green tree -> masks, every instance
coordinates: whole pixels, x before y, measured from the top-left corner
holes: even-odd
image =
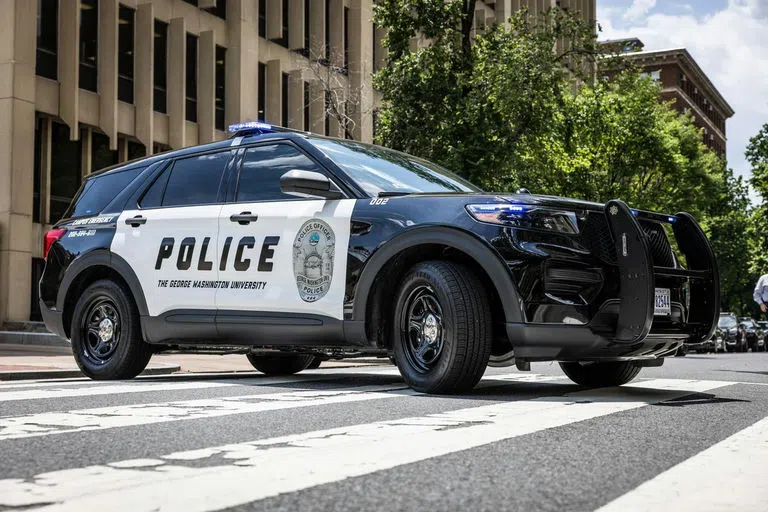
[[[597,59],[595,34],[576,19],[557,8],[535,17],[523,11],[509,19],[509,31],[497,26],[477,35],[471,30],[475,3],[470,0],[383,0],[375,6],[375,21],[389,31],[384,43],[389,49],[388,65],[375,75],[375,85],[382,95],[378,132],[379,143],[439,162],[488,190],[503,192],[525,187],[535,193],[567,196],[602,202],[619,197],[634,207],[665,212],[690,211],[703,223],[721,265],[723,304],[740,312],[750,308],[751,265],[755,267],[755,254],[767,255],[768,239],[758,248],[755,230],[755,215],[749,215],[746,187],[715,153],[707,150],[691,116],[659,102],[659,84],[612,59]],[[764,188],[754,187],[768,196],[768,128],[753,142]],[[430,43],[413,51],[409,42],[419,33]],[[599,62],[599,75],[608,74],[610,79],[595,79],[594,69]]]

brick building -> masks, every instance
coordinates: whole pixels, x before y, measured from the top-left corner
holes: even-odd
[[[664,50],[646,51],[642,42],[636,38],[629,38],[602,42],[601,46],[604,50],[619,54],[659,82],[662,88],[660,98],[664,101],[674,101],[674,105],[678,110],[691,112],[696,126],[702,129],[704,143],[723,157],[726,152],[726,120],[734,115],[734,111],[686,49],[682,48]]]

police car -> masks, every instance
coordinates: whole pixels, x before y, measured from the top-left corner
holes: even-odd
[[[382,147],[277,129],[260,122],[234,125],[231,139],[129,162],[88,177],[64,217],[44,236],[45,268],[40,284],[40,305],[47,328],[70,340],[75,359],[84,373],[93,379],[127,379],[142,373],[153,353],[171,350],[244,353],[256,369],[267,374],[293,374],[330,357],[390,356],[409,385],[422,392],[446,393],[470,390],[490,365],[513,365],[528,371],[531,361],[558,361],[571,380],[587,386],[617,386],[632,380],[643,366],[658,366],[683,343],[709,339],[718,318],[718,275],[711,247],[696,221],[687,213],[668,215],[632,210],[619,199],[602,204],[528,194],[488,194],[436,164]]]

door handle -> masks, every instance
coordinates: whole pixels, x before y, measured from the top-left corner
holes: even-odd
[[[243,212],[239,214],[234,214],[230,216],[230,221],[239,223],[241,225],[247,225],[251,222],[257,221],[259,215],[254,215],[249,212]]]
[[[141,225],[145,224],[148,220],[144,217],[139,215],[125,220],[125,223],[133,227],[138,227]]]

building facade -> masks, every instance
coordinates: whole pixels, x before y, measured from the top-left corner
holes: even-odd
[[[685,48],[651,51],[646,51],[642,42],[637,37],[623,40],[607,41],[600,44],[603,48],[619,54],[625,59],[636,66],[645,74],[658,81],[661,87],[660,100],[671,101],[677,110],[691,113],[696,126],[702,130],[703,141],[711,150],[724,157],[726,153],[726,122],[735,112]]]
[[[0,0],[0,160],[0,324],[37,319],[37,283],[44,264],[41,258],[43,233],[63,215],[86,175],[101,168],[141,156],[225,138],[228,123],[257,119],[281,126],[367,141],[372,140],[376,97],[371,84],[372,73],[384,64],[383,31],[372,24],[372,0]],[[535,12],[560,5],[594,21],[595,0],[498,0],[477,2],[475,21],[477,29],[504,20],[522,7]],[[331,93],[350,108],[343,122],[328,113]]]

